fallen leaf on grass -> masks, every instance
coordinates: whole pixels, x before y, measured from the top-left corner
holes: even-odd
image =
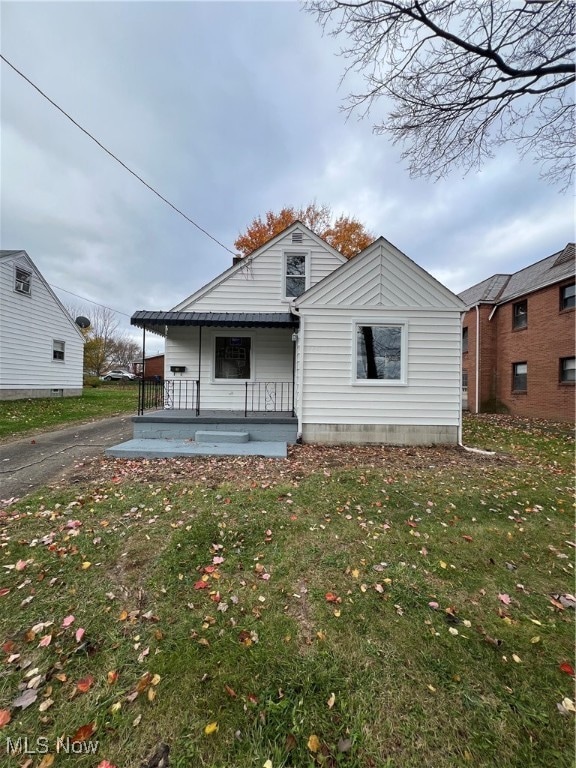
[[[46,754],[42,759],[38,766],[38,768],[51,768],[49,767],[53,765],[55,759],[55,755],[53,754]]]
[[[572,676],[574,676],[575,672],[574,668],[571,664],[567,662],[564,662],[559,665],[560,672],[561,671]]]
[[[320,747],[320,741],[317,735],[311,734],[307,742],[307,747],[311,752],[316,753]]]
[[[567,715],[571,713],[576,713],[576,708],[573,701],[567,697],[562,700],[562,702],[557,704],[557,707],[560,713],[564,715]]]
[[[72,742],[83,742],[89,739],[93,735],[96,730],[96,723],[92,722],[79,727],[71,739]]]
[[[511,599],[509,595],[505,593],[500,593],[499,592],[498,597],[501,602],[506,605],[510,605],[511,601]]]
[[[102,760],[98,765],[97,768],[117,768],[115,765],[106,760]]]
[[[39,705],[39,711],[42,712],[46,711],[46,710],[54,704],[54,700],[50,698],[49,698],[45,700]]]
[[[11,714],[9,710],[2,709],[1,711],[0,709],[0,729],[2,728],[10,722],[11,718]]]
[[[333,592],[329,592],[325,594],[325,598],[327,602],[337,603],[341,603],[341,598]]]
[[[219,730],[219,726],[217,722],[213,722],[208,724],[207,724],[204,729],[204,733],[207,735],[211,735]]]
[[[49,634],[42,637],[38,645],[38,647],[46,647],[51,644],[52,636],[53,635]]]
[[[65,628],[69,627],[75,620],[75,617],[72,615],[68,615],[70,616],[65,617],[63,621],[62,622],[62,627]]]
[[[335,703],[336,699],[335,693],[332,692],[327,702],[328,708],[331,709],[332,709]]]
[[[38,696],[38,691],[33,688],[29,688],[12,702],[11,706],[14,708],[19,707],[23,710],[33,704],[36,700]]]
[[[91,687],[94,682],[94,678],[92,676],[88,676],[78,681],[76,688],[80,693],[86,693]]]
[[[85,629],[83,628],[78,628],[76,631],[75,635],[75,639],[77,643],[80,643],[85,633]]]

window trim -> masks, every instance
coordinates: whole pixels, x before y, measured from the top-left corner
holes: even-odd
[[[512,330],[517,331],[524,330],[528,328],[528,301],[529,300],[525,299],[520,301],[514,302],[512,305]],[[523,306],[525,309],[524,314],[519,316],[517,314],[517,309]],[[519,317],[523,319],[523,324],[520,324],[518,321]]]
[[[297,296],[290,297],[286,295],[287,274],[287,259],[288,255],[295,255],[304,256],[305,260],[304,287],[304,293],[310,286],[310,251],[296,248],[287,248],[282,251],[282,283],[281,287],[282,297],[281,295],[282,301],[288,302],[292,302],[296,300]]]
[[[408,368],[407,362],[408,344],[408,321],[404,319],[388,318],[362,318],[364,319],[353,319],[351,331],[352,335],[351,364],[351,382],[352,386],[403,387],[407,386],[408,382],[407,372]],[[400,364],[400,379],[357,379],[357,338],[358,328],[363,326],[382,327],[399,327],[401,330],[400,353],[401,357]]]
[[[16,264],[14,266],[14,291],[20,294],[26,296],[31,297],[32,293],[32,271],[20,266]],[[18,272],[19,272],[26,276],[27,279],[28,291],[22,290],[18,287],[19,283],[23,283],[24,281],[18,278]]]
[[[528,365],[527,361],[518,361],[512,363],[512,378],[511,391],[514,393],[527,393],[528,389]],[[524,388],[515,388],[516,378],[519,376],[525,376],[525,384]],[[524,374],[517,373],[516,368],[522,365],[526,366],[526,370]]]
[[[576,370],[576,356],[568,356],[559,358],[559,382],[561,385],[574,386],[576,383],[576,379],[564,379],[562,376],[565,370],[564,365],[565,362],[569,360],[575,361],[575,366],[571,370]],[[571,369],[566,369],[567,370]]]
[[[254,333],[246,331],[243,329],[238,329],[241,333],[231,333],[215,332],[212,339],[211,350],[211,383],[217,385],[228,385],[236,383],[244,384],[247,382],[255,382],[254,361]],[[250,355],[249,359],[250,371],[250,378],[222,378],[216,377],[216,343],[217,338],[250,338]]]
[[[574,298],[574,304],[571,306],[565,306],[564,303],[565,302],[564,291],[568,288],[575,287],[576,283],[572,282],[564,285],[560,286],[559,293],[559,311],[564,312],[574,310],[576,306],[576,287],[575,289],[575,296],[569,298]]]
[[[66,341],[58,339],[53,339],[52,346],[52,361],[58,363],[65,363],[65,355]],[[62,350],[56,348],[56,345],[62,345]],[[57,357],[55,353],[60,353],[61,351],[62,357]]]

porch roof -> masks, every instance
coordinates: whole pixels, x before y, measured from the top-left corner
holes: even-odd
[[[299,326],[299,318],[289,313],[263,312],[201,312],[179,311],[136,311],[131,318],[131,325],[160,333],[163,326],[200,326],[223,327],[254,327],[277,328],[294,328]]]

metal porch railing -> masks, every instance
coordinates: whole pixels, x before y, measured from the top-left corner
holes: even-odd
[[[153,378],[139,380],[138,414],[142,415],[147,410],[167,409],[172,410],[191,410],[200,415],[200,380],[182,379],[163,381]],[[244,416],[254,413],[284,412],[294,414],[294,385],[292,381],[269,382],[244,382]]]

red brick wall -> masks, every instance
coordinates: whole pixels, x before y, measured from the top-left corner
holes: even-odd
[[[512,326],[514,301],[499,306],[491,320],[487,320],[493,309],[493,305],[480,305],[480,380],[479,393],[480,411],[487,410],[496,399],[506,406],[515,416],[575,421],[575,385],[559,383],[560,358],[575,356],[575,324],[576,314],[573,309],[560,311],[560,287],[573,281],[567,280],[562,283],[545,288],[517,299],[527,301],[527,328],[515,331]],[[476,309],[471,309],[464,317],[463,325],[468,327],[469,351],[463,354],[463,369],[468,370],[468,402],[470,411],[476,412],[476,383],[475,379],[476,357]],[[526,393],[512,392],[512,369],[515,362],[526,362],[528,366],[528,383]]]
[[[164,377],[164,355],[160,355],[152,357],[145,359],[145,366],[144,377],[149,378],[155,376],[159,376]]]
[[[575,388],[573,384],[564,384],[559,381],[560,358],[575,356],[575,310],[560,311],[560,286],[572,281],[566,281],[521,297],[527,300],[527,328],[515,331],[512,326],[513,301],[499,307],[493,320],[497,320],[498,351],[497,372],[497,397],[514,415],[561,420],[575,420]],[[527,389],[526,393],[513,393],[512,388],[512,373],[513,363],[526,361],[528,366]]]
[[[497,327],[493,321],[489,322],[488,319],[493,309],[493,305],[479,305],[478,314],[475,308],[464,314],[463,327],[468,327],[469,352],[463,354],[463,370],[468,370],[468,409],[472,412],[477,412],[476,395],[476,366],[477,316],[479,316],[480,326],[480,355],[478,400],[482,411],[482,405],[493,399],[496,395],[496,359]]]

